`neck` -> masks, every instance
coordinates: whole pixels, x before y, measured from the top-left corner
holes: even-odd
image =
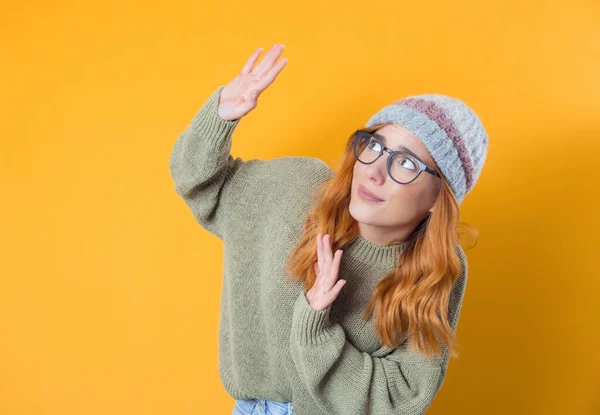
[[[389,246],[379,245],[368,240],[359,234],[354,240],[343,249],[345,255],[361,261],[366,264],[386,269],[394,267],[400,255],[406,246],[406,243],[398,243]]]

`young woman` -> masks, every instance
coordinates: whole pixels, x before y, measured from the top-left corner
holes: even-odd
[[[467,259],[459,242],[459,205],[478,179],[487,154],[487,135],[477,115],[460,100],[435,93],[406,97],[377,111],[363,128],[351,133],[336,173],[318,158],[286,156],[267,160],[234,158],[230,153],[233,132],[243,117],[256,107],[259,95],[276,79],[288,60],[278,60],[284,45],[275,45],[256,66],[262,48],[257,49],[234,79],[211,94],[175,142],[169,162],[176,193],[184,200],[201,226],[225,242],[219,334],[219,376],[227,392],[236,400],[233,415],[280,414],[310,415],[421,414],[429,407],[445,379],[449,356],[458,357],[455,334],[467,280]],[[291,131],[283,139],[294,137]]]

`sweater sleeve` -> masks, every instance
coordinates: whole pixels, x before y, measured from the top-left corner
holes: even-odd
[[[203,228],[222,240],[226,240],[228,232],[251,233],[262,227],[269,221],[286,214],[297,215],[297,207],[309,206],[309,198],[313,189],[324,181],[329,179],[335,174],[324,161],[313,157],[284,156],[268,160],[235,158],[230,154],[233,132],[242,119],[230,120],[221,119],[217,111],[220,95],[224,86],[219,86],[209,97],[174,143],[169,161],[169,167],[175,191],[187,204],[196,220]],[[290,226],[294,219],[286,218],[286,226]]]
[[[330,307],[324,310],[313,310],[302,291],[294,304],[290,342],[293,361],[306,389],[324,413],[333,414],[355,415],[374,414],[380,415],[395,414],[423,414],[431,404],[444,380],[448,363],[448,353],[446,345],[442,344],[443,353],[441,357],[427,359],[422,355],[411,350],[407,341],[383,357],[374,357],[368,353],[360,351],[347,341],[343,327],[337,323],[330,324]],[[466,262],[463,262],[463,273],[453,287],[448,310],[449,322],[455,332],[466,283]]]
[[[227,198],[234,182],[250,180],[249,173],[251,165],[261,160],[244,161],[240,158],[235,158],[230,154],[233,131],[242,119],[226,120],[219,116],[217,110],[220,94],[224,86],[219,86],[197,112],[185,130],[180,134],[173,147],[169,161],[170,172],[175,191],[185,202],[191,210],[197,222],[205,229],[223,240],[224,223],[228,218]]]

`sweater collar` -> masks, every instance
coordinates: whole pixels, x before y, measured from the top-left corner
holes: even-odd
[[[386,269],[395,267],[397,261],[400,255],[406,247],[406,243],[399,243],[389,246],[383,246],[374,244],[358,234],[358,236],[343,249],[344,255],[357,259],[366,264]]]

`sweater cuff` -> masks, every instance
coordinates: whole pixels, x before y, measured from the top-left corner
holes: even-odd
[[[336,334],[335,329],[330,323],[330,306],[323,310],[316,310],[311,307],[306,297],[304,288],[293,305],[292,330],[292,335],[302,344],[316,345],[326,341]]]
[[[191,127],[195,134],[199,134],[207,141],[208,145],[216,144],[225,137],[227,138],[222,144],[229,145],[232,132],[239,123],[243,117],[233,120],[226,120],[220,117],[218,110],[219,101],[221,92],[224,86],[219,86],[209,97],[201,108],[197,112],[194,116],[191,122]]]

